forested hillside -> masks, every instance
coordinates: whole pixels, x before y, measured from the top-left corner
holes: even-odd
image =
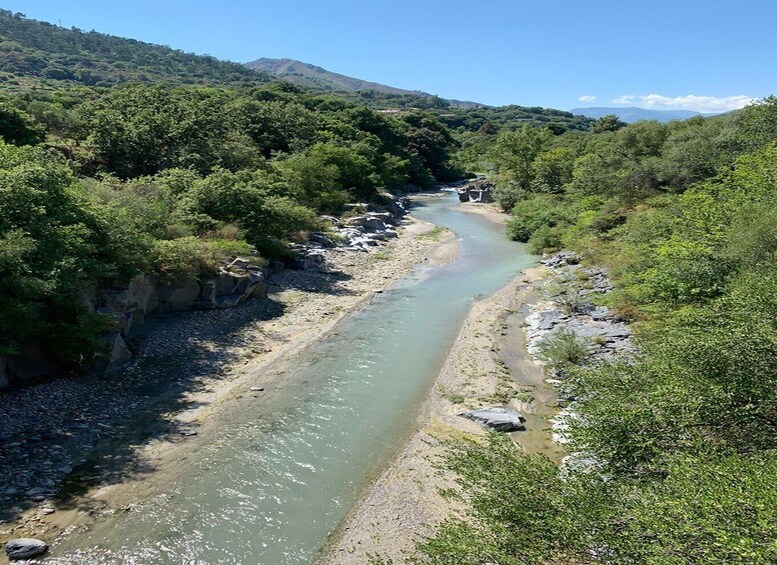
[[[777,557],[777,290],[777,98],[768,98],[733,115],[671,123],[643,122],[624,127],[611,117],[595,124],[598,134],[557,136],[530,126],[500,135],[490,151],[501,203],[513,216],[507,231],[536,252],[575,249],[590,263],[607,265],[617,287],[607,304],[636,328],[640,353],[583,369],[586,340],[574,336],[557,339],[552,361],[565,377],[564,396],[576,400],[566,436],[580,463],[560,470],[547,459],[520,455],[510,442],[496,437],[490,445],[456,444],[448,461],[468,494],[470,516],[448,521],[431,540],[421,544],[417,563],[443,564],[510,563],[775,563]],[[585,278],[567,284],[587,285]]]
[[[53,84],[64,82],[86,85],[108,86],[123,82],[145,82],[162,81],[172,84],[192,84],[213,85],[260,84],[269,80],[268,76],[236,63],[224,62],[213,57],[196,55],[167,47],[90,31],[86,32],[75,28],[67,29],[45,22],[28,19],[21,14],[0,9],[0,88],[6,90],[23,87],[31,82]]]

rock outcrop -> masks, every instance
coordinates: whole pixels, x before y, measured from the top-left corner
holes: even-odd
[[[125,340],[150,317],[171,312],[180,312],[194,310],[232,308],[249,299],[266,297],[265,279],[272,270],[255,259],[238,258],[231,262],[220,265],[218,276],[200,281],[186,281],[176,285],[165,284],[153,275],[139,274],[132,278],[126,286],[104,289],[85,299],[85,307],[102,317],[101,348],[90,367],[94,371],[110,370],[130,359],[132,355]],[[0,390],[60,372],[62,368],[49,352],[56,348],[52,343],[28,342],[23,345],[19,353],[0,357]]]

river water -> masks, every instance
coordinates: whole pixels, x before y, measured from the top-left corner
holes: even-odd
[[[99,519],[87,532],[73,533],[55,547],[47,562],[62,564],[242,564],[291,565],[312,563],[323,544],[357,499],[360,492],[410,435],[420,403],[439,369],[473,301],[495,292],[534,260],[520,245],[504,238],[503,228],[476,214],[460,212],[454,194],[417,201],[413,216],[452,229],[461,240],[461,253],[453,263],[436,268],[420,268],[387,292],[376,296],[369,308],[344,320],[336,331],[289,362],[282,385],[263,394],[236,398],[214,432],[187,439],[193,445],[184,460],[177,463],[183,471],[130,511]]]

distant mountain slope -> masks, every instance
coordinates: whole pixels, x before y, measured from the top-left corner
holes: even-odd
[[[270,74],[305,87],[344,92],[375,91],[388,94],[432,96],[430,94],[397,88],[373,82],[366,81],[329,71],[314,65],[290,59],[281,59],[261,58],[245,64],[248,68]]]
[[[655,120],[661,122],[668,122],[674,120],[684,120],[696,116],[711,116],[717,114],[704,114],[699,112],[683,110],[656,110],[633,107],[591,107],[587,108],[578,108],[570,110],[572,114],[586,116],[592,118],[599,118],[609,114],[615,114],[623,121],[627,123],[631,123],[642,120]]]
[[[268,82],[269,77],[237,63],[221,61],[213,57],[196,55],[167,47],[90,31],[85,32],[75,28],[68,29],[45,22],[30,19],[6,10],[0,10],[0,82],[8,86],[22,79],[33,79],[46,82],[63,81],[88,85],[107,86],[126,81],[162,81],[174,84],[219,84],[224,85]]]

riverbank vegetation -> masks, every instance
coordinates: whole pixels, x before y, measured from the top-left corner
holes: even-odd
[[[575,461],[560,471],[546,459],[520,455],[505,438],[493,438],[489,444],[457,444],[447,462],[468,494],[470,515],[446,522],[434,537],[419,546],[418,563],[774,563],[777,557],[777,371],[777,99],[769,98],[732,115],[670,123],[642,122],[625,127],[612,119],[594,134],[559,136],[531,127],[500,134],[488,156],[498,177],[498,201],[514,215],[507,230],[537,252],[570,248],[609,268],[617,287],[608,304],[635,325],[641,354],[592,368],[572,370],[566,385],[578,401],[568,434]]]
[[[120,284],[139,271],[153,272],[173,282],[211,274],[217,267],[217,259],[256,250],[267,259],[287,259],[287,243],[306,230],[321,229],[316,214],[339,212],[346,202],[369,201],[385,190],[400,190],[410,185],[426,188],[461,174],[449,166],[449,155],[455,143],[448,129],[428,113],[413,110],[393,118],[336,97],[312,94],[280,81],[256,87],[234,88],[126,84],[110,88],[67,86],[0,97],[0,354],[14,353],[26,341],[53,333],[58,336],[58,356],[76,366],[95,343],[101,321],[84,308],[86,295],[96,288]]]

